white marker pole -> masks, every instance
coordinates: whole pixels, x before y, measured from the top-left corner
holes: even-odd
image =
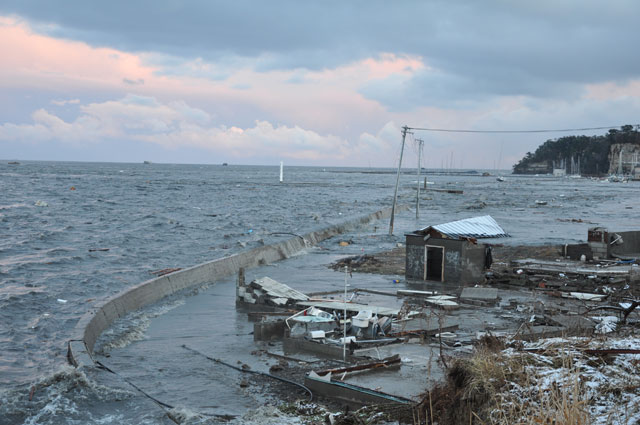
[[[346,322],[347,316],[346,311],[347,313],[347,305],[346,307],[347,299],[347,289],[348,285],[347,281],[348,273],[348,266],[345,266],[345,281],[344,294],[344,298],[343,303],[344,301],[343,324],[343,362],[346,362],[346,345],[347,327],[346,329],[347,324]]]
[[[283,181],[283,161],[281,161],[280,164],[280,178],[279,180],[281,184]]]

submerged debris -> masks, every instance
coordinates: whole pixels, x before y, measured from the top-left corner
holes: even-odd
[[[363,254],[358,256],[348,257],[342,259],[332,264],[331,266],[334,270],[338,270],[342,269],[346,266],[353,270],[365,265],[369,267],[373,265],[380,265],[381,261],[370,255]]]

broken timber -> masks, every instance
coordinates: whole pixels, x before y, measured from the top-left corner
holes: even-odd
[[[359,364],[354,366],[342,368],[328,369],[316,372],[320,376],[324,376],[328,374],[341,374],[347,372],[351,372],[369,370],[379,369],[381,368],[386,369],[392,366],[400,366],[401,362],[400,356],[397,354],[390,357],[381,360],[376,362],[369,363],[363,364]]]

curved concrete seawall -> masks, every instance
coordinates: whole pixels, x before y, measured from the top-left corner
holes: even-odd
[[[101,305],[93,308],[80,319],[74,331],[74,336],[68,343],[68,361],[75,366],[92,365],[93,361],[91,356],[96,341],[102,333],[106,329],[116,320],[131,312],[144,307],[180,290],[206,283],[211,283],[238,272],[239,268],[249,268],[271,263],[290,257],[307,247],[375,220],[390,217],[391,207],[374,213],[351,219],[339,224],[334,225],[277,243],[252,249],[226,257],[214,260],[140,283],[112,297]]]

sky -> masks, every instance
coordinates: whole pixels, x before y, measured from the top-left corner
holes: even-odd
[[[175,0],[90,2],[85,0],[51,1],[2,0],[0,10],[0,159],[231,164],[333,166],[398,167],[402,127],[477,130],[529,130],[619,126],[640,123],[640,30],[640,2],[633,0],[543,0],[515,2],[508,0],[333,1],[291,0],[255,1]],[[547,140],[570,134],[604,135],[606,129],[568,133],[496,134],[414,131],[408,135],[402,166],[417,166],[417,139],[424,140],[423,168],[507,169]]]

